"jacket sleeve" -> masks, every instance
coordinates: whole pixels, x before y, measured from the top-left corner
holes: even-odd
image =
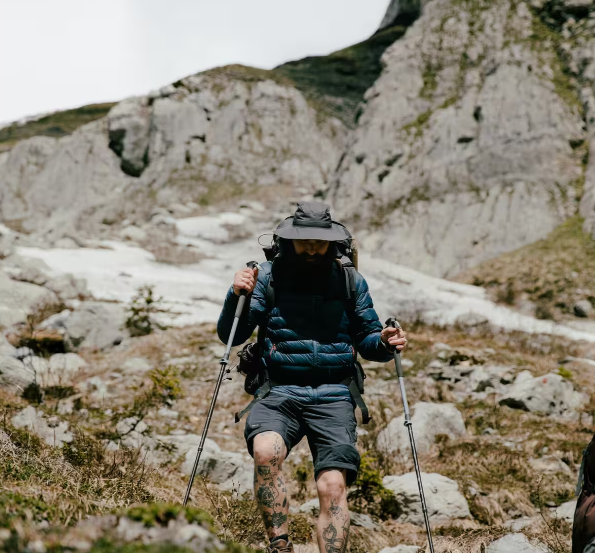
[[[353,320],[354,330],[354,339],[357,350],[365,360],[384,363],[393,359],[393,354],[384,344],[381,339],[380,334],[383,328],[374,307],[367,283],[363,277],[358,272],[358,277],[356,282],[357,296]]]
[[[270,276],[270,267],[263,267],[258,276],[256,286],[252,294],[248,296],[249,308],[245,308],[240,318],[232,346],[237,346],[247,341],[252,335],[256,327],[264,323],[266,318],[266,292]],[[232,285],[228,292],[217,325],[217,332],[220,339],[224,344],[228,343],[239,298],[234,292]]]

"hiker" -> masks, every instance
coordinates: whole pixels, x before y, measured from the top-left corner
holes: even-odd
[[[575,513],[573,529],[573,542],[572,553],[595,553],[595,436],[584,453],[583,460],[579,477],[577,492],[579,496]]]
[[[247,268],[237,272],[225,302],[218,324],[218,335],[224,343],[230,333],[238,298],[243,290],[250,294],[249,306],[240,319],[233,345],[243,344],[259,326],[258,387],[244,428],[248,450],[255,460],[255,496],[262,513],[270,543],[269,552],[294,552],[288,536],[289,497],[281,466],[292,449],[306,436],[312,452],[320,507],[316,534],[320,551],[338,553],[346,552],[350,522],[347,500],[347,487],[355,482],[361,459],[356,448],[356,405],[362,409],[362,419],[367,420],[368,413],[360,394],[363,387],[361,367],[357,362],[357,352],[367,360],[384,363],[392,360],[394,349],[403,350],[407,342],[403,330],[391,327],[383,328],[374,309],[367,283],[349,260],[351,236],[344,226],[332,220],[329,205],[317,202],[301,202],[294,215],[276,227],[272,261],[264,263],[260,270]]]

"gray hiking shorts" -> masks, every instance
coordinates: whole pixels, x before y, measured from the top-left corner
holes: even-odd
[[[346,470],[348,486],[355,482],[360,464],[360,456],[355,446],[357,438],[356,429],[355,404],[346,385],[333,384],[315,387],[289,386],[274,387],[269,395],[253,407],[246,421],[245,436],[249,452],[253,457],[253,441],[256,435],[265,432],[275,432],[282,437],[287,447],[288,453],[306,436],[312,453],[316,479],[323,470],[331,469]]]

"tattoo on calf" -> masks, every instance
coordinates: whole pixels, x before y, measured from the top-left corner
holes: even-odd
[[[339,538],[337,529],[332,522],[328,527],[323,530],[324,553],[345,553],[346,549],[347,541],[347,533],[344,532],[343,538]],[[341,530],[345,530],[344,526]]]

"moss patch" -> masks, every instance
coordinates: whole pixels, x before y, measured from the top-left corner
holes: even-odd
[[[16,123],[0,129],[0,153],[13,147],[18,142],[36,136],[45,136],[59,138],[70,134],[83,125],[104,117],[116,103],[102,103],[89,105],[74,109],[56,112],[21,125]]]

